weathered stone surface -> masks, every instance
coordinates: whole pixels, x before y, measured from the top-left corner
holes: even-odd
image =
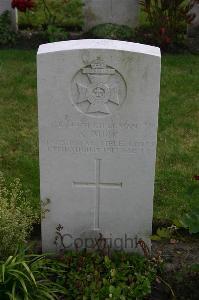
[[[42,223],[42,239],[44,251],[79,247],[96,248],[96,241],[100,241],[100,248],[107,244],[112,249],[136,250],[138,238],[145,240],[150,248],[149,237],[151,233],[153,209],[153,196],[155,168],[160,76],[160,52],[158,48],[139,44],[107,40],[80,40],[48,44],[40,46],[38,53],[38,89],[41,194],[42,201],[50,198],[49,211]],[[54,243],[57,229],[57,233],[56,246]]]
[[[84,0],[84,9],[85,23],[84,30],[86,31],[97,25],[101,24],[110,23],[122,25],[126,25],[133,28],[138,24],[139,2],[138,0]]]

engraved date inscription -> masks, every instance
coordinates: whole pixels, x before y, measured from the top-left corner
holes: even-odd
[[[152,151],[156,148],[156,141],[148,141],[144,142],[140,141],[133,142],[126,139],[121,140],[103,140],[95,141],[97,140],[92,141],[88,140],[58,140],[54,141],[50,140],[47,141],[48,151],[52,152],[56,152],[63,153],[61,152],[79,154],[83,153],[87,154],[92,153],[116,153],[137,154]]]

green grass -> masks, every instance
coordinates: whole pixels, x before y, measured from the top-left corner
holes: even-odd
[[[199,113],[199,84],[198,86],[199,71],[197,66],[199,62],[199,57],[191,55],[163,56],[160,106],[158,143],[158,152],[155,195],[155,217],[160,218],[174,218],[178,216],[188,209],[195,202],[199,200],[199,196],[198,189],[194,188],[199,184],[193,180],[193,176],[199,173],[198,157],[199,149],[198,145]]]
[[[36,52],[26,51],[5,50],[0,52],[0,118],[1,122],[0,139],[0,169],[4,171],[6,176],[13,177],[17,177],[21,178],[25,188],[31,190],[34,203],[39,201],[39,180],[38,157],[37,105],[36,100],[36,69],[35,58]]]
[[[158,143],[158,155],[156,171],[156,176],[154,204],[154,217],[160,219],[173,219],[178,217],[190,208],[192,204],[198,200],[198,183],[192,179],[195,174],[199,174],[198,165],[197,165],[199,149],[198,145],[199,111],[199,87],[198,83],[199,73],[199,57],[190,54],[188,55],[167,55],[163,56],[162,65],[162,74],[160,108]],[[25,189],[30,189],[32,196],[32,200],[34,205],[39,203],[39,175],[38,152],[37,109],[36,84],[36,55],[35,51],[0,50],[0,118],[1,122],[0,139],[0,168],[8,178],[19,177],[23,182]]]

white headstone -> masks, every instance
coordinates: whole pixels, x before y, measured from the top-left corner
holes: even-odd
[[[139,0],[84,0],[84,18],[85,16],[84,30],[86,31],[95,26],[100,24],[111,23],[121,25],[126,25],[133,28],[138,24],[139,6]]]
[[[0,0],[0,15],[6,11],[9,11],[11,15],[12,26],[14,31],[17,31],[18,28],[17,11],[16,9],[12,9],[11,4],[11,0]]]
[[[155,168],[160,76],[160,53],[159,48],[134,43],[106,40],[78,40],[41,45],[38,52],[38,87],[39,121],[41,198],[44,202],[49,199],[49,210],[42,222],[42,242],[44,251],[56,249],[55,240],[56,228],[61,229],[62,239],[58,231],[56,244],[58,248],[90,247],[91,243],[100,237],[105,239],[110,248],[116,249],[121,248],[128,251],[135,250],[138,239],[142,239],[150,246],[149,238],[152,226],[154,178]]]
[[[187,40],[189,49],[192,51],[190,52],[199,53],[199,0],[192,0],[194,1],[190,1],[190,8],[187,15],[187,20],[188,18],[189,24],[187,30],[187,35],[188,39]]]

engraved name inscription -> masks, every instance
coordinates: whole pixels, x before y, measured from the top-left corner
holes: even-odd
[[[56,129],[57,137],[46,137],[43,141],[47,147],[48,151],[58,153],[85,154],[94,153],[98,154],[102,153],[113,153],[136,154],[149,153],[155,150],[156,144],[156,138],[154,134],[155,123],[151,122],[133,122],[132,120],[112,119],[110,116],[110,119],[105,121],[101,119],[91,119],[87,117],[73,119],[70,115],[65,115],[62,119],[51,122],[51,128]],[[139,136],[141,131],[143,134],[141,139]]]
[[[88,129],[126,129],[130,130],[139,129],[143,127],[148,128],[154,129],[155,127],[155,123],[147,121],[143,123],[141,123],[126,119],[124,120],[121,119],[117,121],[113,120],[110,116],[109,120],[106,120],[106,122],[104,122],[100,120],[92,119],[88,119],[87,117],[83,117],[78,119],[74,119],[68,115],[65,115],[64,118],[52,122],[51,125],[52,128],[63,129],[70,129],[75,128],[79,129],[83,128]]]

